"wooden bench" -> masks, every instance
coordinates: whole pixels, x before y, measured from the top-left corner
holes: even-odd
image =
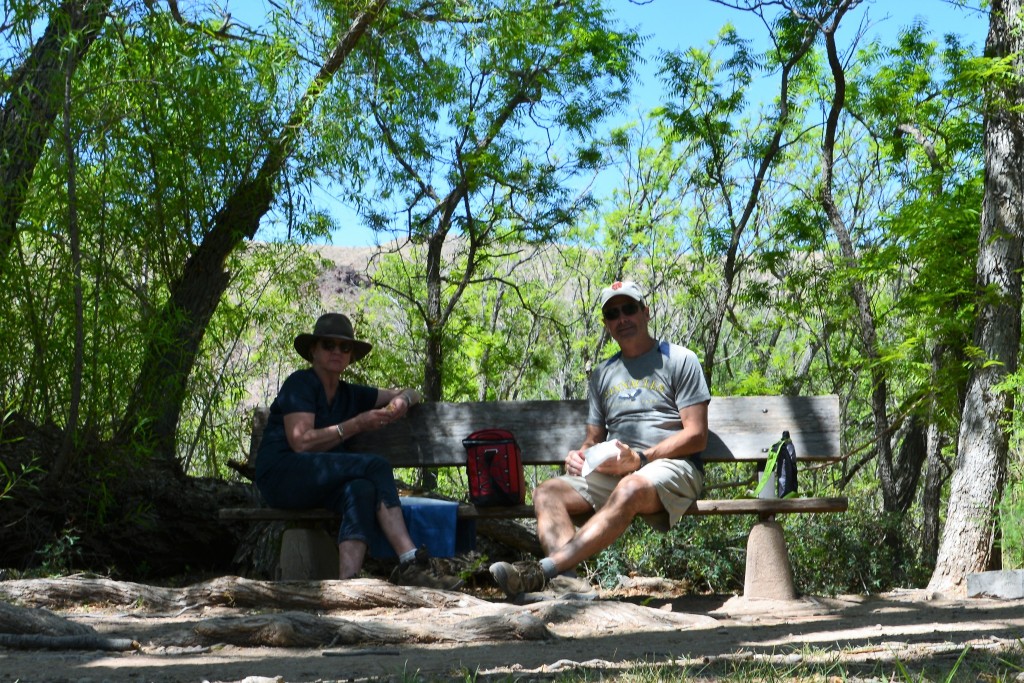
[[[408,417],[380,431],[358,435],[345,444],[349,450],[376,453],[388,459],[394,467],[465,467],[466,454],[461,440],[477,429],[498,428],[511,429],[520,445],[525,466],[561,466],[568,451],[579,447],[585,433],[586,401],[508,401],[422,404],[413,408]],[[717,463],[751,463],[752,468],[765,460],[769,446],[789,430],[800,464],[836,462],[841,458],[839,402],[836,396],[776,397],[714,397],[709,406],[709,444],[703,455],[707,470]],[[846,497],[799,497],[786,499],[752,498],[702,499],[694,502],[687,514],[700,515],[754,515],[757,519],[748,539],[744,593],[747,597],[796,598],[785,540],[775,518],[776,514],[843,512],[849,507]],[[325,510],[288,511],[263,507],[221,509],[220,518],[226,521],[279,521],[309,523],[337,520],[333,512]],[[533,517],[533,506],[479,507],[463,502],[458,509],[460,519],[503,519]],[[255,417],[250,462],[254,462],[267,412],[261,411]],[[333,552],[336,561],[336,550],[331,543],[320,552]],[[804,487],[810,479],[805,472],[800,479]],[[313,578],[290,576],[281,578]]]

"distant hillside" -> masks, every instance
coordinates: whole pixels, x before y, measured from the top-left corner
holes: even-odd
[[[367,288],[370,282],[367,272],[367,266],[372,255],[377,251],[377,247],[344,247],[325,245],[310,245],[308,248],[331,262],[333,266],[325,270],[319,278],[319,290],[326,309],[336,300],[349,301],[359,298],[359,290]]]

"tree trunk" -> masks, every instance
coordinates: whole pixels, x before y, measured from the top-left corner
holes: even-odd
[[[111,0],[66,0],[51,14],[45,33],[33,46],[27,58],[4,83],[4,105],[0,115],[0,271],[5,267],[8,253],[17,234],[17,226],[33,174],[51,133],[51,129],[62,104],[65,86],[65,73],[72,75],[103,27]]]
[[[933,396],[929,407],[926,443],[926,460],[925,481],[921,497],[922,520],[921,559],[924,566],[934,569],[938,552],[941,529],[941,513],[942,495],[945,485],[952,473],[952,461],[943,456],[943,452],[947,445],[956,441],[954,435],[943,426],[945,422],[938,415],[940,408]],[[953,362],[963,362],[962,357],[952,361],[944,360],[948,349],[943,343],[932,348],[931,361],[933,377],[938,375],[944,365]],[[962,414],[965,386],[958,384],[958,404]]]
[[[808,21],[804,26],[801,41],[782,66],[780,73],[779,109],[777,118],[772,123],[771,137],[764,144],[764,153],[758,161],[758,167],[740,215],[733,220],[729,245],[724,258],[722,282],[715,296],[716,300],[705,345],[702,364],[707,381],[711,384],[719,341],[727,312],[732,303],[735,283],[740,267],[738,256],[741,239],[756,211],[764,183],[782,150],[783,135],[790,124],[789,96],[790,76],[813,46],[818,33],[813,22]],[[726,185],[724,173],[715,170],[717,181],[722,184],[721,193],[730,215],[734,216],[730,200],[730,192]],[[726,152],[715,147],[715,143],[709,140],[716,165],[724,166]],[[845,10],[845,1],[835,15],[836,25]]]
[[[942,489],[947,477],[948,466],[942,456],[942,449],[949,439],[947,434],[941,430],[933,418],[928,424],[925,481],[921,499],[922,520],[921,557],[922,565],[934,568],[938,550],[940,534],[940,510]]]
[[[425,269],[427,300],[424,320],[427,338],[423,392],[425,401],[443,400],[444,332],[452,313],[475,274],[478,263],[476,256],[483,237],[478,230],[468,207],[471,185],[466,169],[472,157],[489,149],[505,125],[512,117],[518,107],[531,101],[527,95],[539,77],[539,68],[524,74],[509,98],[497,112],[488,129],[488,135],[476,141],[470,150],[460,150],[457,166],[458,181],[419,225],[421,234],[426,231],[428,249]],[[450,295],[447,304],[443,300],[443,289],[446,283],[443,271],[445,242],[454,225],[456,213],[460,204],[465,205],[462,228],[468,243],[465,269],[455,289]],[[436,221],[436,227],[430,227],[430,221]]]
[[[443,253],[444,243],[450,229],[451,211],[444,211],[439,219],[438,228],[432,232],[427,242],[426,268],[425,268],[427,296],[425,314],[426,344],[424,362],[423,397],[425,401],[437,402],[443,400],[443,367],[444,359],[443,338],[447,317],[442,295],[444,285],[443,264],[444,258]]]
[[[172,284],[168,301],[159,314],[159,322],[149,339],[144,361],[121,430],[121,436],[139,435],[145,445],[175,464],[175,438],[188,380],[208,324],[229,282],[229,275],[224,269],[227,258],[246,239],[252,238],[273,201],[275,188],[287,160],[294,150],[298,134],[307,121],[317,101],[362,36],[389,1],[372,0],[367,8],[356,17],[299,101],[279,135],[270,143],[266,158],[254,177],[244,182],[234,191],[214,218],[214,226],[185,264],[180,278]]]
[[[1024,117],[1019,108],[1024,104],[1024,88],[1019,81],[1024,65],[1020,56],[1024,48],[1021,0],[993,0],[985,56],[1000,60],[1014,54],[1013,74],[994,81],[989,87],[984,136],[985,162],[985,184],[976,275],[979,298],[973,343],[982,355],[969,380],[959,435],[958,458],[952,480],[945,528],[929,590],[940,593],[963,593],[967,574],[985,570],[990,562],[999,502],[1005,477],[1009,435],[1005,426],[1014,404],[1013,392],[998,388],[999,383],[1017,370],[1021,330],[1021,273],[1024,239]]]
[[[67,197],[68,201],[67,228],[71,255],[74,304],[74,343],[73,362],[69,373],[71,394],[69,398],[66,427],[60,453],[51,476],[61,478],[71,460],[78,431],[79,411],[82,397],[85,335],[84,326],[81,239],[78,217],[76,158],[71,119],[73,65],[69,60],[65,65],[63,109],[63,137],[65,162],[67,177]]]
[[[922,467],[927,457],[927,424],[916,415],[911,415],[899,431],[902,436],[902,440],[893,461],[893,478],[894,512],[904,516],[913,503],[918,486]]]
[[[877,469],[883,501],[883,509],[887,512],[899,512],[892,451],[889,435],[890,423],[887,411],[888,389],[886,377],[881,367],[876,325],[869,294],[863,282],[853,278],[850,284],[851,296],[857,308],[862,349],[871,377],[871,407],[874,429],[874,441],[877,454]],[[858,258],[850,233],[835,201],[832,188],[834,176],[835,147],[840,115],[845,105],[845,73],[835,41],[835,33],[841,18],[850,6],[844,5],[837,10],[835,21],[823,32],[829,65],[836,88],[827,119],[822,149],[822,185],[820,201],[838,241],[842,257],[853,273],[857,271]]]

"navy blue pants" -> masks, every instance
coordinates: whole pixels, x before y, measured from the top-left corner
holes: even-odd
[[[355,540],[368,543],[381,534],[376,515],[381,502],[388,508],[401,506],[391,464],[380,456],[357,453],[307,452],[296,453],[290,450],[265,451],[261,449],[257,462],[256,485],[268,506],[285,509],[307,509],[324,507],[342,516],[337,541]]]

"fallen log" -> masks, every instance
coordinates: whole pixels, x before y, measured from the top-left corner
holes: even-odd
[[[24,607],[0,601],[0,633],[17,634],[36,634],[54,636],[73,636],[92,635],[96,632],[87,626],[70,621],[45,609]]]
[[[179,588],[170,588],[98,578],[76,576],[57,579],[16,580],[0,582],[0,599],[27,605],[57,607],[88,604],[113,606],[159,612],[180,611],[206,606],[215,606],[310,610],[366,610],[382,608],[398,608],[411,609],[426,607],[444,608],[489,603],[466,594],[431,589],[400,587],[378,579],[353,579],[342,581],[294,581],[270,582],[227,576]]]
[[[549,640],[555,637],[541,620],[529,612],[493,605],[488,614],[472,616],[482,607],[476,606],[471,610],[441,614],[434,610],[417,610],[398,619],[381,619],[377,616],[365,619],[345,619],[294,612],[236,617],[220,617],[202,621],[195,626],[194,632],[207,643],[227,643],[242,647],[330,647],[375,644],[388,645],[407,643],[465,643]]]
[[[123,638],[111,638],[98,635],[72,635],[58,636],[38,634],[20,634],[0,633],[0,646],[17,649],[85,650],[123,651],[140,649],[140,644],[135,640]]]

